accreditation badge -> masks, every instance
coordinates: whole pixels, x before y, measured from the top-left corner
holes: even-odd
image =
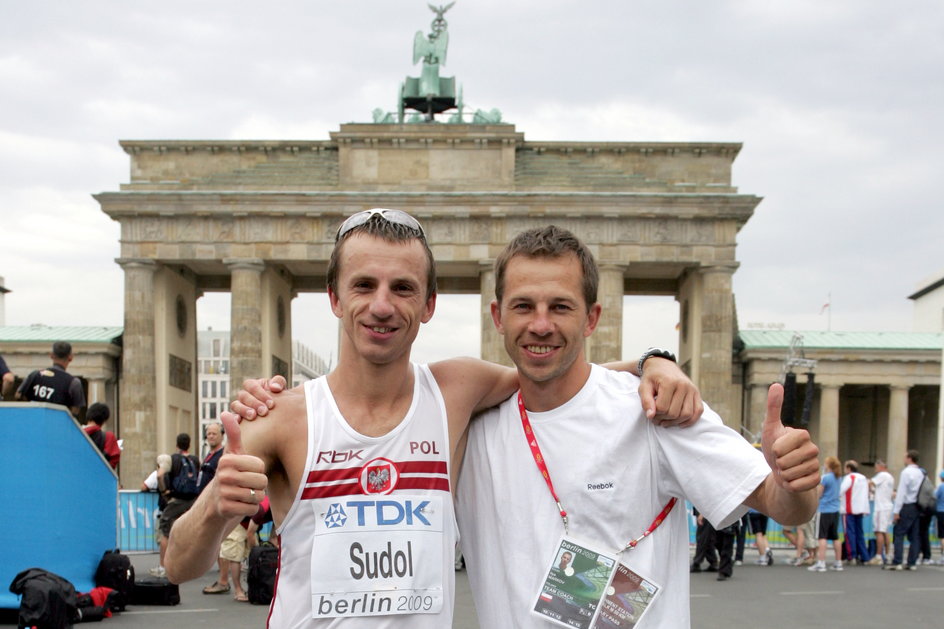
[[[594,625],[595,629],[627,629],[637,627],[654,600],[661,591],[661,587],[650,580],[643,577],[620,561],[617,566]]]
[[[537,597],[532,613],[563,626],[585,629],[590,627],[606,593],[617,562],[615,555],[594,549],[565,535],[556,548],[545,578]]]
[[[313,619],[427,613],[439,613],[444,605],[443,542],[444,512],[442,496],[397,494],[389,495],[325,498],[311,501],[317,517],[311,555],[311,602]]]

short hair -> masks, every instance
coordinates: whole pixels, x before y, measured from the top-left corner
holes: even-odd
[[[96,402],[89,407],[86,413],[86,419],[100,426],[104,424],[110,417],[110,411],[108,406],[104,403]]]
[[[56,358],[65,359],[69,357],[72,353],[72,347],[70,343],[63,341],[58,341],[53,343],[52,349],[52,353]]]
[[[876,459],[875,464],[876,467],[880,466],[887,467],[887,466],[886,462],[882,459]]]
[[[833,456],[827,456],[824,462],[826,467],[835,475],[838,477],[841,472],[840,462],[837,457]]]
[[[913,463],[917,464],[920,458],[920,454],[918,450],[914,449],[909,449],[906,454],[911,459]]]
[[[580,262],[582,270],[582,290],[588,311],[596,303],[599,283],[599,272],[596,262],[588,248],[572,232],[554,225],[549,225],[545,227],[529,229],[519,234],[504,248],[495,261],[495,291],[497,302],[501,303],[503,298],[505,275],[508,263],[517,255],[531,258],[559,258],[572,252]]]
[[[224,433],[224,429],[222,423],[218,421],[211,421],[204,426],[204,437],[206,436],[206,432],[209,427],[214,426],[218,426],[220,430],[220,434],[223,435]]]
[[[856,461],[854,460],[849,460],[845,462],[844,466],[853,472],[857,472],[858,470],[858,465]]]
[[[189,434],[185,433],[181,433],[177,435],[176,441],[176,445],[179,450],[189,450],[191,443],[191,438]]]
[[[371,216],[366,222],[351,229],[343,234],[334,245],[329,261],[326,276],[326,286],[337,294],[338,290],[337,283],[340,272],[340,257],[343,244],[353,235],[360,233],[379,238],[392,243],[405,243],[415,239],[420,241],[427,258],[427,286],[426,297],[427,301],[437,290],[437,280],[434,259],[425,236],[421,231],[399,223],[391,222],[378,213]]]

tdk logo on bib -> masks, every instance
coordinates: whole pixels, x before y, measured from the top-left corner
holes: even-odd
[[[352,527],[375,529],[385,527],[432,527],[431,521],[430,500],[418,501],[407,499],[403,500],[353,500],[342,503],[332,503],[324,517],[325,528]]]
[[[327,528],[336,528],[344,526],[347,520],[347,516],[343,507],[339,503],[335,503],[330,506],[326,515],[325,516],[324,521]]]

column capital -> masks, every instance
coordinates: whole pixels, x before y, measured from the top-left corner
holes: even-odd
[[[156,270],[157,264],[154,260],[145,258],[115,258],[115,262],[124,269],[132,268]]]
[[[817,381],[815,384],[820,386],[822,389],[826,389],[835,390],[841,389],[844,384],[840,383],[825,382]]]
[[[915,385],[907,384],[893,383],[888,385],[889,389],[894,392],[894,391],[898,391],[907,392]]]
[[[715,264],[705,265],[697,267],[697,271],[702,274],[719,273],[732,274],[739,268],[740,263],[736,261],[720,263]]]
[[[235,270],[246,270],[255,271],[262,273],[265,269],[265,264],[264,260],[257,258],[225,258],[221,261],[232,271]]]
[[[621,273],[625,273],[629,265],[624,263],[623,264],[614,262],[607,262],[598,264],[599,271],[617,271]]]

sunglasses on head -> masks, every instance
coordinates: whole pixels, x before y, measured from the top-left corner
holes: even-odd
[[[366,224],[375,215],[379,215],[381,218],[390,223],[403,226],[418,231],[423,238],[425,238],[425,232],[419,222],[405,211],[393,209],[374,208],[376,209],[365,210],[354,214],[346,219],[340,226],[336,235],[336,243],[348,232],[357,227]]]

